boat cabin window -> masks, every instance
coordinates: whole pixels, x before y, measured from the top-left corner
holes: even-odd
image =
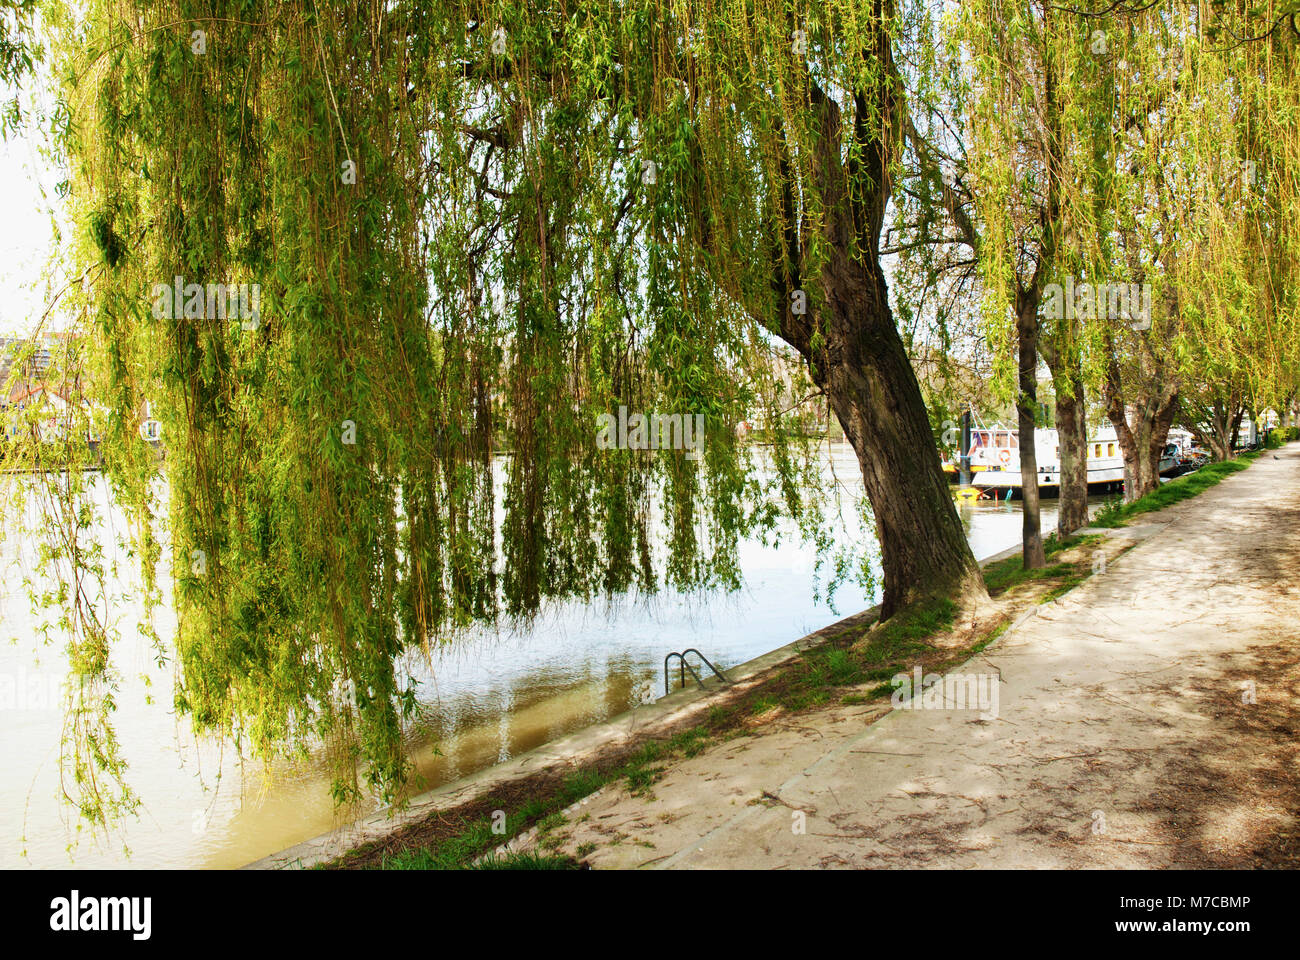
[[[1102,448],[1100,443],[1095,444],[1094,457],[1100,458],[1102,454]]]
[[[1107,443],[1107,457],[1114,457],[1114,443]]]

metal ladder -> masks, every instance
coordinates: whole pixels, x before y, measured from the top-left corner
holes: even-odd
[[[674,652],[667,655],[664,662],[665,695],[671,692],[669,685],[669,664],[675,656],[679,662],[679,667],[681,688],[686,688],[685,674],[688,670],[702,689],[705,687],[700,676],[686,659],[686,654],[695,653],[705,665],[725,684],[731,683],[698,649],[689,648],[681,652]]]

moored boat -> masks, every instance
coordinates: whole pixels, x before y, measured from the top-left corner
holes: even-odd
[[[1020,461],[1020,443],[1018,430],[996,423],[990,426],[972,426],[970,433],[970,486],[979,490],[981,495],[1003,499],[1019,491],[1022,485]],[[1122,487],[1124,479],[1124,461],[1113,425],[1107,424],[1090,434],[1087,444],[1087,483],[1090,490],[1101,490]],[[1038,486],[1043,495],[1054,496],[1059,492],[1060,480],[1059,434],[1055,429],[1038,428],[1034,433],[1035,450],[1038,467]],[[1161,476],[1177,472],[1180,467],[1177,447],[1172,444],[1166,447],[1160,462]],[[944,459],[943,468],[953,483],[960,479],[960,464],[957,458]]]

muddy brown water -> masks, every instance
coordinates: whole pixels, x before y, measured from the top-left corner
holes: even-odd
[[[325,766],[315,760],[271,768],[239,759],[230,743],[196,742],[169,706],[173,665],[158,666],[153,648],[130,628],[139,615],[129,602],[119,603],[123,639],[113,651],[122,679],[116,725],[142,811],[106,840],[74,842],[75,813],[59,800],[59,744],[63,715],[54,692],[67,669],[56,642],[43,647],[20,581],[27,566],[24,544],[5,543],[0,614],[0,833],[0,867],[114,866],[228,868],[243,865],[336,827],[344,818],[332,805]],[[737,594],[693,596],[664,593],[649,599],[630,598],[613,605],[561,604],[545,612],[527,629],[480,630],[426,661],[405,664],[421,683],[422,724],[409,745],[426,789],[448,783],[663,694],[663,657],[671,651],[697,647],[722,668],[738,665],[875,603],[853,584],[840,588],[833,609],[814,599],[815,559],[812,550],[787,537],[778,548],[750,542],[741,547],[746,586]],[[987,557],[1018,543],[1021,525],[1019,502],[960,504],[959,509],[976,557]],[[842,445],[831,448],[826,459],[852,497],[862,492],[853,451]],[[848,508],[838,541],[863,534]],[[1045,530],[1055,526],[1055,501],[1046,501],[1042,512]],[[165,638],[175,627],[165,608],[156,625]],[[345,814],[349,819],[375,808],[371,805]]]

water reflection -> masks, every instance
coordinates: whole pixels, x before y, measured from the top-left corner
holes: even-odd
[[[744,662],[873,604],[857,585],[845,584],[835,598],[837,611],[813,599],[815,554],[788,536],[775,548],[747,542],[740,549],[746,587],[734,595],[629,597],[611,605],[556,604],[524,629],[479,630],[427,660],[413,655],[403,664],[420,682],[421,725],[409,744],[419,774],[427,788],[449,782],[623,711],[646,691],[662,692],[662,662],[668,652],[696,646],[722,668]],[[132,785],[144,800],[145,812],[117,841],[99,847],[83,844],[72,862],[79,866],[237,867],[337,826],[324,771],[311,764],[281,764],[270,774],[211,743],[195,743],[170,711],[171,666],[159,667],[148,644],[126,628],[126,636],[114,653],[124,678],[116,719]],[[68,865],[66,811],[58,802],[59,710],[9,709],[0,714],[0,747],[4,775],[0,780],[0,865],[52,867]],[[56,674],[63,665],[57,651],[34,648],[36,632],[21,586],[21,563],[11,563],[4,582],[3,628],[14,643],[0,648],[0,674],[37,669]],[[1015,545],[1021,536],[1019,504],[963,503],[958,510],[975,554],[981,558]],[[861,484],[852,450],[838,446],[826,458],[849,497],[860,495]],[[837,540],[861,536],[853,510],[846,504]],[[1044,529],[1055,526],[1055,502],[1044,502]],[[158,629],[167,637],[175,627],[164,610]],[[127,605],[121,623],[131,624],[139,613]],[[145,705],[151,691],[159,702]],[[106,533],[105,549],[116,549]]]

